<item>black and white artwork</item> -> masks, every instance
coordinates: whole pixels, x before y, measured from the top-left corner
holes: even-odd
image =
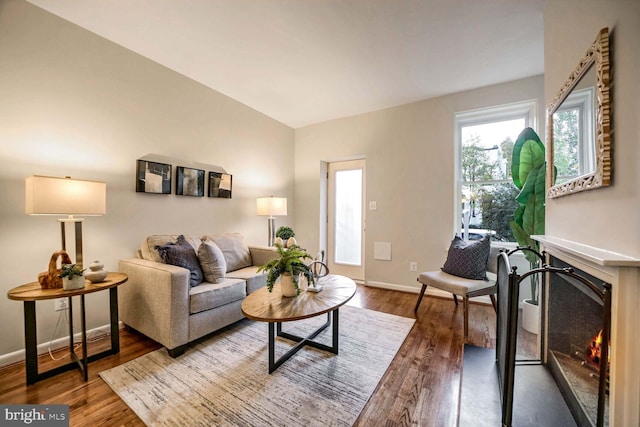
[[[143,160],[137,160],[136,183],[136,192],[163,194],[171,194],[171,177],[172,165],[168,164],[154,162]]]
[[[224,173],[216,172],[209,172],[209,190],[208,195],[209,197],[226,198],[230,199],[232,196],[232,175]]]
[[[205,179],[205,171],[203,170],[178,166],[176,172],[176,195],[203,197],[204,195]]]

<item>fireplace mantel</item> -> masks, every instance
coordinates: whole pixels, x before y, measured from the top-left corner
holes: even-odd
[[[548,235],[531,236],[542,245],[542,249],[553,256],[612,285],[611,338],[611,353],[609,413],[610,426],[640,426],[640,364],[636,362],[640,353],[640,259],[587,245]],[[544,355],[548,349],[543,349]]]
[[[640,259],[628,256],[614,252],[575,242],[555,237],[544,235],[535,235],[531,237],[544,245],[547,251],[553,249],[581,258],[584,260],[600,266],[623,267],[640,267]]]

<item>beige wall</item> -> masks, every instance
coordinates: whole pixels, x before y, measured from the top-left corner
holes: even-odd
[[[640,60],[638,44],[640,38],[640,3],[636,0],[548,0],[544,12],[545,44],[545,98],[548,105],[594,39],[601,28],[610,27],[612,75],[613,182],[611,186],[547,201],[546,230],[549,234],[640,258],[640,185]]]
[[[292,129],[214,91],[23,1],[3,0],[0,4],[0,192],[0,236],[5,252],[0,261],[0,356],[23,348],[22,303],[9,300],[4,296],[10,288],[35,280],[38,273],[45,270],[51,253],[60,247],[59,225],[54,217],[31,217],[24,214],[24,177],[35,174],[102,180],[107,182],[107,216],[87,218],[84,223],[85,260],[101,259],[109,270],[116,270],[118,259],[131,256],[145,235],[156,233],[180,233],[201,235],[206,232],[241,231],[250,243],[266,244],[266,219],[255,216],[255,198],[271,194],[293,198],[293,133]],[[155,153],[175,160],[174,165],[189,166],[188,162],[221,166],[233,175],[233,196],[232,200],[142,194],[135,193],[135,160],[149,153]],[[88,328],[108,324],[108,293],[100,293],[87,297]],[[57,318],[53,302],[37,303],[39,343],[50,341]],[[279,219],[279,224],[293,223],[294,207],[291,203],[288,217]],[[63,327],[56,337],[67,335]]]
[[[310,248],[322,247],[318,232],[321,222],[319,214],[323,194],[321,190],[321,163],[357,157],[366,157],[366,201],[377,201],[377,211],[367,211],[366,252],[366,280],[398,288],[417,287],[416,272],[409,272],[409,261],[418,261],[418,270],[436,269],[441,267],[454,231],[454,113],[463,111],[533,99],[538,101],[538,119],[542,119],[543,105],[543,76],[531,78],[456,94],[361,115],[308,126],[295,130],[296,234]],[[392,261],[373,260],[373,245],[375,241],[392,242]]]

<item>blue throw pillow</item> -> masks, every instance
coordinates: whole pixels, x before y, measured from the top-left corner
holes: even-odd
[[[465,242],[463,239],[456,235],[452,241],[448,251],[448,255],[442,270],[449,274],[465,278],[479,280],[488,280],[486,272],[490,251],[490,238],[486,234],[481,240]]]
[[[202,283],[204,276],[196,254],[194,249],[186,240],[183,235],[180,235],[175,243],[170,242],[164,245],[154,247],[159,252],[160,256],[166,263],[188,269],[190,272],[190,286],[193,287]]]

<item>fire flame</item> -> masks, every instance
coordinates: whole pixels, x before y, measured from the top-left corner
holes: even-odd
[[[592,339],[590,345],[588,349],[590,359],[595,363],[599,365],[600,361],[601,352],[602,338],[602,330],[600,330],[596,336]],[[609,343],[608,352],[608,362],[610,362],[610,345]]]

